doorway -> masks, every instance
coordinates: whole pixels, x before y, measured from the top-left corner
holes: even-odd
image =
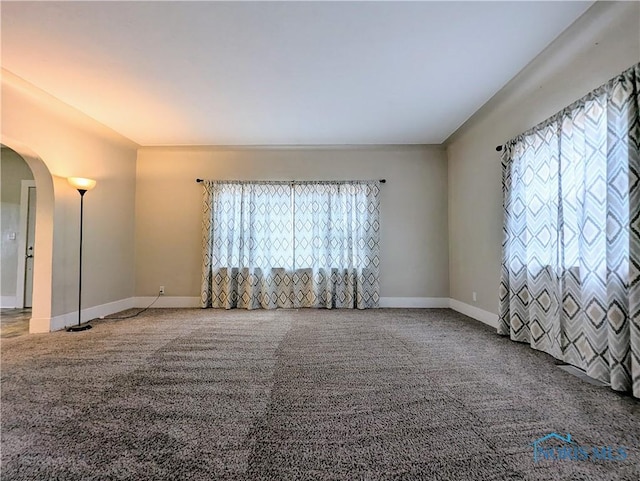
[[[36,183],[32,170],[24,157],[2,144],[0,151],[2,235],[1,241],[2,287],[0,338],[10,337],[28,332],[35,294],[35,267],[34,258],[36,231],[36,216],[37,206]]]
[[[19,252],[16,293],[17,308],[32,308],[34,278],[35,246],[36,212],[36,190],[35,181],[27,180],[22,180],[21,197],[19,243]]]
[[[2,277],[12,278],[10,282],[2,282],[3,300],[9,296],[13,297],[12,307],[24,302],[26,289],[29,302],[32,306],[28,332],[35,333],[49,332],[53,329],[52,304],[54,296],[52,278],[53,264],[54,198],[53,178],[47,166],[41,157],[21,142],[4,135],[0,144],[3,170],[1,178],[3,202],[10,189],[4,190],[5,184],[15,185],[15,201],[10,201],[17,209],[15,213],[15,225],[10,232],[5,232],[1,239],[7,246],[12,245],[11,255],[2,255]],[[4,175],[6,160],[16,157],[28,172],[24,177]],[[31,180],[37,188],[37,195],[35,190],[23,194],[21,181],[12,179]],[[17,278],[17,263],[24,265],[22,272],[26,273],[28,265],[30,278],[28,282],[24,274]],[[30,242],[27,235],[28,213],[31,209],[31,221]],[[23,230],[20,229],[18,219],[22,219]],[[11,231],[16,233],[15,241],[11,235]],[[20,210],[24,210],[23,216],[18,215]],[[3,231],[7,226],[3,221],[2,226]],[[31,208],[27,208],[31,196]],[[27,249],[31,246],[32,253]]]

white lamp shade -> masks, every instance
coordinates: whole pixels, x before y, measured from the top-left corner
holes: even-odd
[[[75,188],[79,190],[85,190],[87,191],[93,189],[96,185],[96,181],[92,179],[77,177],[68,177],[67,179],[69,184]]]

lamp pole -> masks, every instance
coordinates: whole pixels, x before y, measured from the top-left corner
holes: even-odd
[[[93,327],[88,323],[83,326],[81,320],[82,298],[82,282],[83,240],[83,212],[84,196],[88,190],[94,187],[96,182],[90,179],[74,178],[69,178],[68,180],[70,184],[77,188],[81,198],[80,205],[80,222],[79,245],[79,264],[78,287],[78,322],[77,326],[71,326],[66,331],[73,332],[87,330]]]
[[[79,281],[78,288],[79,292],[78,299],[78,329],[81,325],[81,306],[82,294],[81,296],[82,288],[82,263],[83,255],[82,257],[83,241],[83,207],[84,195],[87,191],[83,189],[77,189],[81,196],[80,209],[80,223],[79,246]],[[89,325],[87,325],[87,329],[92,327]]]

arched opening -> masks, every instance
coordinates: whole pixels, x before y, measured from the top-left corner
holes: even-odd
[[[14,337],[28,332],[31,315],[32,298],[36,199],[35,182],[30,168],[21,156],[7,146],[1,146],[1,224],[2,237],[0,241],[1,277],[0,307],[1,307],[0,338]]]
[[[2,137],[2,144],[15,152],[23,159],[31,170],[37,192],[36,200],[35,231],[33,250],[37,253],[33,259],[32,311],[29,326],[29,332],[34,333],[50,332],[51,328],[52,306],[53,243],[54,221],[54,189],[52,175],[43,160],[32,150],[18,142]]]

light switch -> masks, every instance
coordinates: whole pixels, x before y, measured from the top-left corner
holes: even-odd
[[[9,240],[15,240],[16,238],[16,233],[14,232],[10,232],[9,235]]]

